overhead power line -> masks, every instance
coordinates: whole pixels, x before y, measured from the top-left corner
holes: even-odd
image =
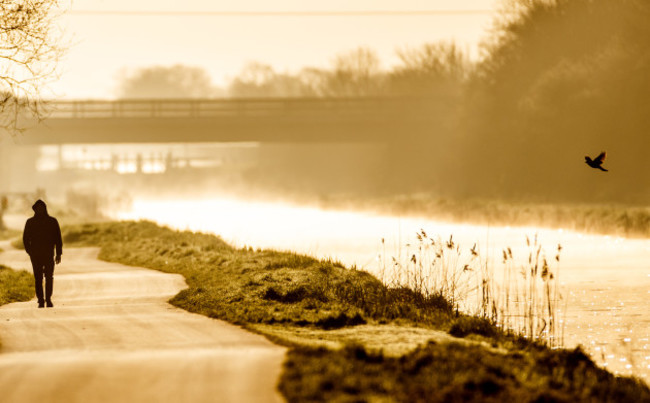
[[[479,15],[492,14],[494,10],[483,9],[479,10],[369,10],[335,11],[218,11],[164,11],[142,10],[70,10],[67,14],[83,16],[122,16],[183,17],[204,17],[208,16],[215,17],[353,17],[357,16],[362,17],[403,16],[407,17],[414,16],[474,15]]]

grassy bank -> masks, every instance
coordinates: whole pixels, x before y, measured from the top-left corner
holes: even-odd
[[[23,271],[15,271],[7,267],[0,265],[0,305],[8,304],[12,302],[27,301],[31,299],[34,295],[34,287],[33,278],[30,273]]]
[[[64,244],[101,245],[100,259],[182,274],[190,287],[172,299],[172,303],[187,310],[242,325],[259,324],[279,324],[301,326],[313,326],[328,329],[361,324],[371,321],[385,322],[400,319],[416,323],[426,323],[442,327],[447,326],[453,314],[451,305],[442,297],[424,297],[405,288],[391,290],[366,272],[346,269],[339,262],[323,261],[290,252],[233,248],[216,236],[168,230],[147,222],[124,222],[68,227],[64,229]]]
[[[190,287],[171,299],[171,303],[186,310],[229,321],[265,334],[277,342],[291,346],[279,388],[289,401],[365,401],[375,399],[389,401],[502,401],[509,398],[518,401],[650,401],[650,392],[644,384],[632,378],[616,377],[597,366],[579,350],[552,350],[503,332],[486,320],[458,314],[451,303],[439,294],[426,295],[404,287],[390,288],[365,272],[345,268],[337,262],[318,260],[293,253],[232,247],[216,236],[174,231],[146,222],[123,222],[64,227],[64,242],[68,245],[101,245],[100,259],[182,274]]]

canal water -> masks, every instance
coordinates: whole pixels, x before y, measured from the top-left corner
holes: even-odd
[[[234,198],[214,198],[197,200],[134,200],[131,210],[115,212],[113,217],[123,219],[147,219],[179,229],[186,229],[217,234],[233,245],[296,251],[321,258],[331,258],[378,275],[385,269],[386,261],[407,261],[418,244],[416,233],[424,230],[430,238],[448,240],[450,236],[466,252],[475,244],[488,264],[496,267],[502,264],[502,250],[512,248],[514,265],[525,266],[530,248],[525,241],[536,239],[555,273],[559,270],[560,288],[563,298],[564,346],[571,347],[581,344],[591,354],[595,361],[616,373],[633,374],[650,381],[650,239],[633,239],[527,227],[490,227],[439,222],[424,218],[408,218],[347,211],[331,211],[296,205],[239,200]],[[558,245],[562,246],[559,263],[554,260]]]

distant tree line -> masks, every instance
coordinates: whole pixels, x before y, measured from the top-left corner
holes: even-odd
[[[375,51],[363,47],[335,56],[330,69],[305,68],[296,74],[275,73],[270,66],[254,63],[247,66],[239,77],[235,78],[230,84],[228,91],[232,97],[342,97],[404,95],[432,95],[452,96],[460,91],[461,85],[469,76],[471,65],[467,56],[453,43],[443,43],[426,44],[418,48],[404,49],[397,52],[400,63],[387,72],[381,68],[381,62]]]
[[[388,71],[382,69],[380,60],[375,51],[363,47],[336,55],[329,69],[306,67],[296,73],[278,73],[269,65],[258,62],[248,63],[238,75],[231,80],[226,89],[214,87],[209,75],[203,68],[179,65],[167,67],[157,66],[140,69],[122,77],[118,92],[121,98],[206,98],[222,96],[254,98],[277,97],[344,97],[398,95],[427,95],[441,93],[452,95],[460,92],[460,86],[470,76],[471,64],[466,54],[453,43],[434,43],[417,48],[398,50],[400,64]]]

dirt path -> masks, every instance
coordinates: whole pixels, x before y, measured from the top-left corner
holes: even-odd
[[[224,322],[189,313],[165,302],[186,286],[182,276],[98,261],[96,248],[64,249],[63,263],[55,268],[54,299],[55,308],[38,309],[35,300],[0,306],[0,401],[19,402],[274,402],[283,400],[275,389],[286,349],[274,345],[264,338]],[[25,251],[8,250],[8,242],[0,245],[6,251],[0,254],[0,263],[16,269],[32,270]]]

